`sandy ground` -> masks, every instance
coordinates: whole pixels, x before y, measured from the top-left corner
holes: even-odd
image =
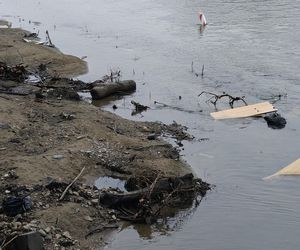
[[[160,139],[148,140],[147,136],[152,133],[173,132],[165,125],[154,123],[146,123],[130,121],[104,111],[86,102],[55,99],[39,100],[33,94],[25,96],[0,94],[0,177],[0,188],[3,195],[10,185],[25,186],[32,190],[35,185],[43,183],[49,177],[69,184],[78,174],[84,166],[85,170],[78,182],[93,185],[94,180],[101,176],[114,176],[125,179],[131,176],[159,170],[171,176],[184,174],[191,171],[187,165],[180,160],[178,152],[170,145]],[[120,223],[112,216],[110,211],[104,210],[97,205],[91,205],[89,201],[85,201],[84,205],[72,198],[64,202],[57,202],[57,195],[52,193],[49,196],[45,190],[41,193],[33,193],[31,197],[34,205],[27,221],[38,221],[39,228],[52,227],[53,231],[69,232],[72,238],[78,241],[69,249],[94,249],[105,244],[104,234],[96,234],[85,240],[84,236],[91,226],[95,226],[105,222],[109,224]],[[50,73],[62,76],[76,75],[85,72],[87,68],[85,62],[73,56],[67,56],[55,49],[44,46],[22,42],[22,38],[27,32],[17,29],[0,29],[0,60],[11,65],[23,63],[29,66],[32,71],[41,63],[48,64]],[[60,245],[55,245],[52,236],[62,237],[56,233],[51,236],[47,244],[48,249],[62,249]],[[18,178],[3,178],[11,169],[15,172]],[[87,219],[87,215],[94,219]],[[37,206],[40,201],[44,203]]]

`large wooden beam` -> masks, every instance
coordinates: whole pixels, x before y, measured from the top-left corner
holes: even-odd
[[[275,109],[271,103],[267,102],[262,102],[264,103],[261,103],[235,108],[222,111],[216,112],[211,113],[211,116],[215,119],[223,119],[238,118],[242,118],[260,115],[263,114],[277,111],[277,109]]]

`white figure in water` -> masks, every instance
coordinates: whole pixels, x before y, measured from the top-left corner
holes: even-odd
[[[199,11],[199,17],[201,26],[203,27],[207,25],[207,22],[205,16],[202,11]]]

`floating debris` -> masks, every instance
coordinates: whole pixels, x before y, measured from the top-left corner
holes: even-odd
[[[216,112],[211,113],[211,116],[215,119],[222,119],[239,118],[243,118],[247,117],[256,116],[272,112],[277,112],[277,108],[276,110],[271,103],[267,102],[262,102],[264,103],[260,103],[246,106],[242,107],[235,108],[222,111]]]
[[[298,159],[289,165],[285,167],[279,171],[272,175],[268,176],[262,179],[267,180],[277,176],[288,175],[294,175],[292,176],[299,175],[300,177],[300,158]]]
[[[199,11],[198,16],[199,14],[200,23],[202,26],[206,26],[207,24],[206,18],[203,12],[201,11]]]

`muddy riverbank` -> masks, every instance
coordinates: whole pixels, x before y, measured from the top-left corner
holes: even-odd
[[[184,223],[172,231],[154,225],[141,227],[131,225],[121,231],[108,249],[119,250],[185,249],[187,243],[190,250],[204,249],[243,250],[263,249],[267,250],[296,249],[300,242],[298,235],[300,220],[299,177],[280,177],[268,182],[263,179],[299,158],[300,116],[299,82],[300,28],[299,2],[290,0],[276,1],[227,1],[223,0],[201,1],[176,1],[164,0],[143,1],[133,0],[129,1],[79,0],[72,1],[64,0],[41,1],[37,0],[0,0],[0,18],[10,21],[12,27],[22,28],[39,34],[43,42],[48,29],[53,43],[65,53],[85,58],[89,66],[89,73],[78,78],[85,81],[95,81],[112,70],[121,70],[123,79],[133,79],[138,84],[136,93],[106,103],[100,107],[130,120],[145,121],[162,121],[169,125],[173,120],[189,128],[188,132],[196,138],[192,141],[183,141],[184,149],[181,154],[197,174],[216,186],[193,214],[185,218]],[[197,97],[203,90],[219,94],[225,92],[237,96],[245,96],[248,104],[276,100],[275,106],[287,121],[286,128],[279,130],[269,129],[265,120],[252,118],[216,121],[209,115],[215,108],[205,103],[206,99]],[[132,116],[132,100],[151,107],[140,115]],[[199,9],[205,13],[208,24],[204,31],[200,31],[198,14]],[[157,106],[154,101],[165,103],[170,107]],[[220,104],[219,108],[228,108],[228,103]],[[200,76],[204,64],[204,77]],[[273,98],[282,95],[281,101]],[[119,108],[114,111],[113,103]],[[193,61],[194,72],[190,69]]]
[[[36,230],[43,236],[48,249],[60,249],[65,246],[74,249],[92,249],[103,246],[106,241],[106,229],[118,228],[120,223],[113,210],[101,208],[98,204],[99,191],[93,186],[96,179],[101,176],[113,176],[125,180],[131,177],[160,172],[164,176],[177,176],[192,172],[188,165],[180,159],[179,151],[158,137],[151,138],[151,135],[167,135],[177,137],[185,133],[183,128],[179,124],[166,125],[158,123],[138,122],[126,120],[83,101],[68,100],[61,96],[44,97],[39,94],[43,88],[39,86],[17,82],[12,79],[1,79],[1,90],[15,88],[19,85],[26,86],[27,91],[6,94],[2,92],[0,96],[0,151],[0,176],[1,200],[5,197],[18,193],[26,192],[30,194],[32,206],[29,212],[12,218],[2,215],[1,230],[2,241],[7,242],[6,236],[11,238],[21,232]],[[87,67],[85,62],[73,56],[66,56],[54,48],[26,42],[22,39],[30,34],[19,29],[0,29],[1,36],[0,55],[0,60],[10,66],[22,63],[30,72],[34,72],[42,65],[47,65],[49,75],[56,76],[71,76],[80,74],[86,71]],[[84,171],[78,181],[67,194],[67,198],[60,202],[59,198],[65,188],[79,173],[84,167]],[[102,225],[102,236],[85,237],[92,228]]]

